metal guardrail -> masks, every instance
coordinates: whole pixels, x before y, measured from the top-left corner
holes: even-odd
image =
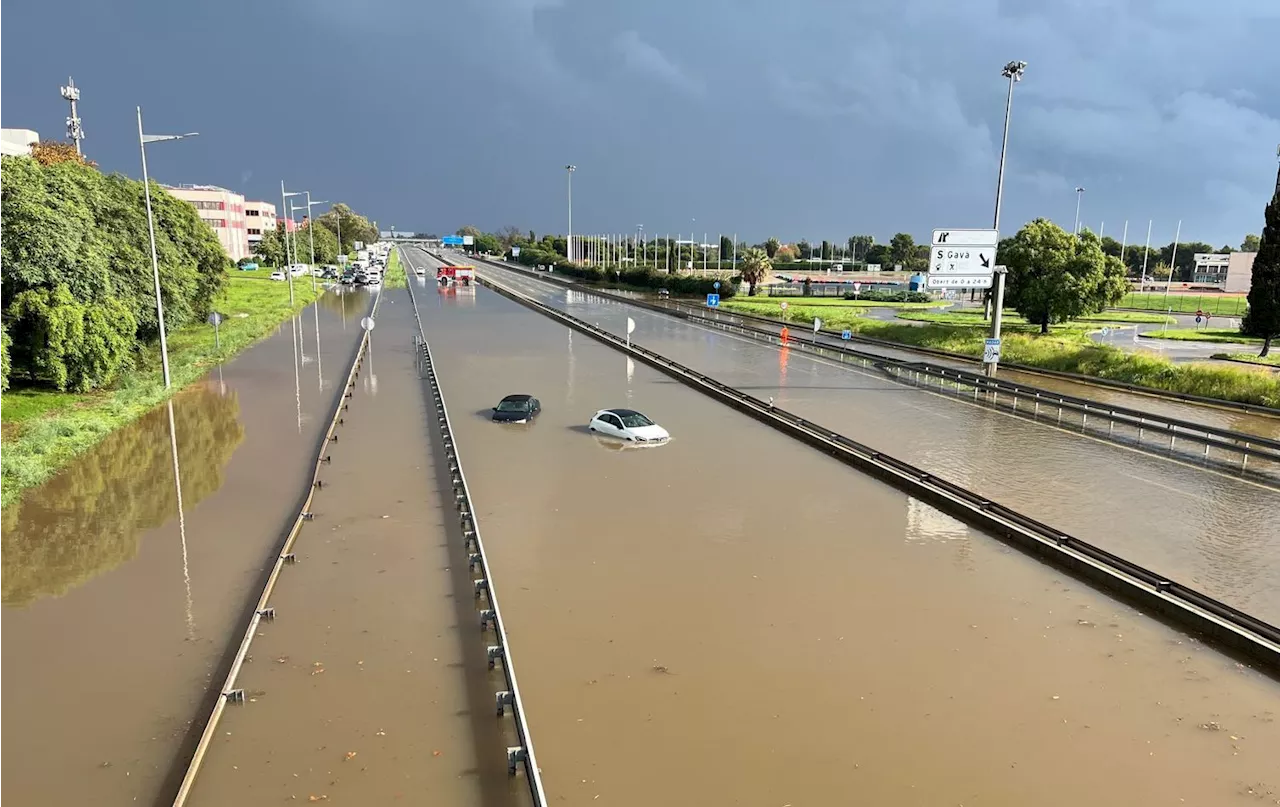
[[[482,632],[492,629],[496,643],[487,647],[488,667],[493,670],[500,661],[507,689],[495,693],[497,716],[502,717],[510,706],[519,745],[506,748],[508,772],[514,777],[519,767],[523,767],[528,788],[535,807],[546,807],[547,801],[516,676],[514,663],[475,509],[460,458],[446,405],[413,290],[411,281],[408,286],[419,331],[414,337],[422,369],[426,372],[444,448],[457,512],[473,576],[479,568],[480,576],[473,579],[475,600],[486,599],[489,607],[480,611],[480,628]]]
[[[1206,458],[1210,447],[1236,454],[1240,459],[1238,470],[1245,471],[1250,457],[1274,464],[1274,470],[1280,470],[1280,441],[1260,436],[1154,414],[1121,406],[1111,405],[949,367],[921,362],[912,362],[858,350],[837,342],[809,342],[794,336],[785,343],[788,347],[822,355],[829,353],[853,359],[904,379],[909,375],[916,384],[922,377],[967,386],[973,390],[975,398],[982,392],[990,395],[980,402],[1035,420],[1043,404],[1080,415],[1080,429],[1088,429],[1089,417],[1103,417],[1113,428],[1091,431],[1092,435],[1123,443],[1162,456],[1174,449],[1179,438],[1204,446]],[[762,337],[771,344],[783,345],[778,332],[741,323],[729,323],[713,316],[561,282],[565,286],[602,299],[636,307],[717,329],[734,331],[746,337]],[[1114,424],[1130,427],[1136,432],[1136,441],[1114,434]],[[1157,445],[1144,441],[1148,433],[1167,436],[1169,443]],[[1013,405],[1001,405],[999,397],[1003,393]],[[1027,401],[1031,407],[1018,410],[1018,400]],[[1219,462],[1221,466],[1237,469],[1234,464]],[[730,317],[741,316],[736,311]]]
[[[1039,558],[1186,629],[1198,632],[1215,644],[1256,660],[1272,675],[1280,675],[1280,628],[1177,582],[916,467],[725,384],[645,348],[488,279],[479,278],[481,284],[551,318],[587,334],[752,417],[871,474],[965,522],[990,533]]]
[[[274,608],[269,606],[269,599],[284,567],[296,561],[292,549],[304,523],[312,518],[311,507],[316,491],[322,488],[321,469],[331,461],[326,451],[329,443],[338,440],[336,431],[344,422],[343,412],[348,409],[355,381],[367,352],[370,334],[367,330],[363,333],[345,383],[318,452],[308,492],[290,528],[276,553],[276,557],[253,611],[195,750],[186,770],[173,803],[174,807],[183,807],[189,798],[227,703],[241,703],[245,701],[244,691],[236,687],[237,678],[262,621],[273,621],[276,616]],[[381,299],[379,293],[368,316],[375,314]]]
[[[1110,379],[1007,362],[1002,362],[1001,366],[1009,370],[1068,381],[1085,385],[1111,389],[1156,398],[1160,398],[1223,410],[1244,412],[1275,418],[1280,416],[1280,409],[1272,407],[1152,388]],[[910,345],[854,334],[850,340],[868,345],[975,365],[981,364],[980,360],[973,356],[932,348]],[[734,310],[730,316],[746,320],[752,320],[778,327],[791,327],[798,324]],[[824,329],[819,332],[830,339],[841,339],[839,332]],[[686,304],[673,302],[671,306],[683,308]]]

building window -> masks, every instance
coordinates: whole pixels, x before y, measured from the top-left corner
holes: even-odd
[[[219,228],[226,228],[226,219],[209,219],[209,223],[212,227]]]

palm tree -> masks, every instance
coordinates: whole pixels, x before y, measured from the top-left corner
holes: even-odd
[[[776,254],[781,245],[778,239],[774,237],[771,237],[765,242],[764,247],[768,258],[772,259]]]
[[[772,268],[770,259],[764,250],[759,248],[751,248],[746,251],[741,260],[741,272],[742,280],[748,283],[749,288],[748,292],[749,296],[754,296],[756,292],[756,286],[765,280]]]

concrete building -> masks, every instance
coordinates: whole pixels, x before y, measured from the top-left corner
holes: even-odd
[[[1225,284],[1230,255],[1225,253],[1195,253],[1192,283],[1221,286]]]
[[[244,206],[246,221],[246,231],[249,251],[253,251],[265,232],[273,230],[277,227],[276,207],[272,203],[260,201],[245,201]]]
[[[32,146],[39,141],[39,135],[35,130],[5,128],[0,130],[0,154],[9,155],[30,156],[32,152]]]
[[[1246,293],[1251,289],[1252,269],[1257,252],[1235,252],[1230,254],[1229,261],[1224,281],[1224,291],[1231,293]]]
[[[241,195],[217,186],[187,184],[165,187],[175,197],[193,204],[198,214],[213,230],[232,261],[237,261],[250,255],[245,212],[245,198]]]

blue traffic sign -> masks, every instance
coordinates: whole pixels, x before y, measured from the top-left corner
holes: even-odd
[[[448,246],[460,246],[464,244],[464,239],[460,236],[444,236],[441,240],[442,244]]]
[[[720,294],[707,294],[707,300],[706,305],[709,307],[718,307],[720,300]]]
[[[713,288],[715,288],[718,292],[718,290],[721,286],[720,282],[716,280],[713,284]]]
[[[841,338],[846,341],[851,340],[852,334],[850,330],[844,330],[842,333]]]

